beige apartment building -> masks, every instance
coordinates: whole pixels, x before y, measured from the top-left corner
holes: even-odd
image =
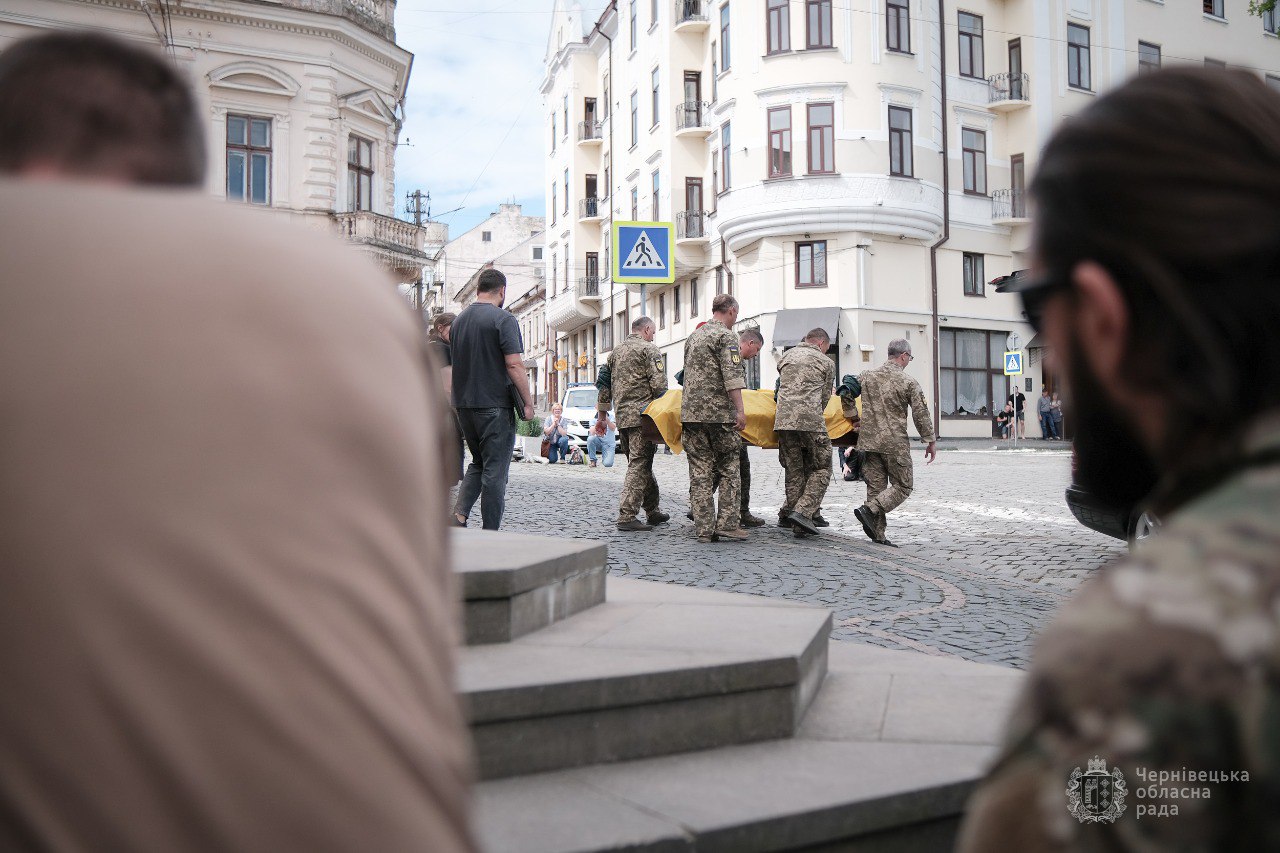
[[[1274,16],[1249,16],[1247,0],[849,0],[614,0],[594,22],[575,4],[557,0],[550,33],[545,78],[547,221],[547,319],[560,365],[555,385],[589,380],[636,315],[653,316],[670,375],[681,367],[684,339],[709,313],[714,294],[729,291],[741,301],[740,326],[759,326],[767,348],[747,369],[753,387],[773,387],[776,358],[817,324],[831,332],[838,377],[880,364],[892,338],[910,338],[917,359],[910,369],[931,396],[943,437],[990,436],[992,416],[1008,394],[1002,359],[1009,333],[1017,333],[1027,354],[1024,392],[1054,381],[1016,298],[995,293],[987,282],[1028,265],[1030,221],[1026,192],[1041,148],[1057,125],[1127,78],[1167,63],[1224,63],[1249,69],[1280,86],[1280,47]],[[610,228],[613,220],[674,221],[677,229],[674,284],[642,288],[612,284],[609,268]]]
[[[447,238],[447,226],[425,221],[421,227],[398,218],[394,174],[396,150],[413,56],[395,43],[394,0],[279,0],[269,3],[246,0],[145,0],[125,4],[111,0],[6,0],[0,7],[0,50],[19,39],[46,31],[79,28],[103,31],[168,54],[193,85],[208,124],[208,193],[270,216],[287,217],[336,231],[387,269],[395,282],[419,285]],[[419,286],[402,288],[411,297],[422,292]]]

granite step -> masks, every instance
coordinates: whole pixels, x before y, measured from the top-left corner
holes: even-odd
[[[466,647],[459,656],[459,689],[473,734],[480,778],[492,779],[788,737],[796,731],[825,674],[831,615],[825,609],[782,601],[686,589],[673,598],[667,585],[612,581],[609,601],[509,643]]]
[[[794,737],[484,782],[477,786],[474,825],[485,853],[587,853],[597,851],[800,851],[837,850],[867,853],[951,851],[967,797],[993,757],[1008,710],[1024,676],[1018,670],[833,640],[828,677]],[[629,583],[610,579],[611,599]],[[686,592],[668,587],[655,595]]]
[[[460,581],[464,613],[464,636],[466,644],[506,643],[604,602],[607,546],[596,542],[454,528],[452,534],[453,562]]]

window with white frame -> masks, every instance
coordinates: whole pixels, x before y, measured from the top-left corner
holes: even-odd
[[[227,119],[226,150],[226,197],[231,200],[269,206],[271,198],[272,119],[241,115],[228,114]]]
[[[888,108],[890,162],[890,174],[896,176],[913,177],[913,139],[912,112],[909,108],[893,105]]]
[[[986,195],[987,190],[986,171],[986,132],[962,127],[962,158],[963,186],[965,194]]]
[[[832,17],[832,0],[806,0],[806,45],[807,49],[833,48]]]
[[[834,154],[834,103],[813,103],[806,106],[808,122],[808,162],[810,174],[831,174],[835,173]]]
[[[720,69],[722,73],[730,70],[731,53],[730,48],[730,7],[727,1],[720,7]]]
[[[351,134],[348,143],[348,210],[353,211],[372,211],[373,163],[373,141]]]
[[[827,287],[827,248],[826,241],[810,241],[796,243],[796,287]]]
[[[940,406],[942,416],[949,418],[991,418],[1001,408],[1006,395],[1006,379],[1003,373],[1003,355],[1006,332],[962,329],[941,329],[939,336],[939,360]]]
[[[768,112],[768,149],[769,153],[768,170],[768,178],[789,177],[792,173],[791,106],[770,108]]]
[[[910,21],[909,0],[886,0],[886,46],[888,50],[897,52],[910,53]]]
[[[1068,23],[1067,28],[1067,46],[1068,84],[1072,87],[1091,91],[1091,81],[1090,32],[1088,28],[1078,24]]]
[[[767,48],[767,53],[772,54],[790,51],[789,23],[790,13],[790,0],[766,0]]]
[[[963,292],[965,296],[985,296],[985,255],[978,253],[962,252]]]
[[[959,65],[960,76],[978,78],[984,77],[984,55],[983,22],[981,16],[966,12],[958,12]]]
[[[1150,73],[1159,69],[1162,63],[1161,47],[1155,44],[1139,41],[1138,46],[1138,68],[1139,74]]]

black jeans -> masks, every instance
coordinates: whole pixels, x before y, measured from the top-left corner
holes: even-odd
[[[457,410],[459,423],[472,460],[467,468],[454,512],[467,519],[478,497],[481,503],[482,527],[488,530],[499,530],[505,507],[505,493],[514,446],[515,422],[513,409],[509,406],[497,408],[461,408]]]

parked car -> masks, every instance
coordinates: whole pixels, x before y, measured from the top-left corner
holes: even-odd
[[[566,390],[561,401],[564,416],[568,423],[569,438],[571,445],[578,447],[585,453],[590,429],[597,416],[598,390],[593,383],[571,383]],[[614,417],[614,412],[610,410],[610,417]]]

